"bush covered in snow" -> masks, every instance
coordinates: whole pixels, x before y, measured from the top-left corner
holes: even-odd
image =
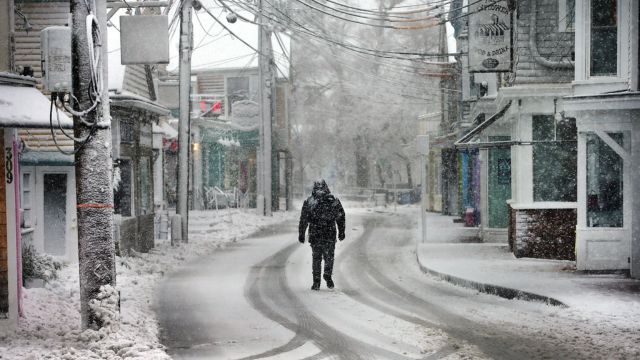
[[[37,253],[37,252],[32,245],[22,246],[22,261],[23,279],[36,278],[45,280],[46,282],[57,278],[57,272],[62,268],[63,264],[60,262],[53,259],[50,255]]]

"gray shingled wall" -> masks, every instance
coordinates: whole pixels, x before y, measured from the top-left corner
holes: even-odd
[[[558,70],[549,68],[536,63],[531,54],[529,39],[530,28],[531,2],[537,1],[536,41],[540,55],[550,60],[573,59],[574,47],[574,32],[559,32],[558,25],[559,17],[557,0],[518,0],[518,7],[514,21],[514,30],[515,34],[514,43],[515,77],[514,84],[531,83],[562,83],[571,82],[574,77],[574,70]]]

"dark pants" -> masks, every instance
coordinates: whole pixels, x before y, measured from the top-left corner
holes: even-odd
[[[334,260],[335,242],[317,242],[311,245],[312,251],[312,267],[313,277],[314,281],[320,281],[321,277],[321,263],[324,258],[324,276],[331,276],[333,268]]]

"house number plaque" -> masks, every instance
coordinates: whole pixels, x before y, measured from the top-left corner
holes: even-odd
[[[5,149],[6,155],[5,159],[6,177],[6,181],[9,185],[13,182],[13,165],[12,152],[12,148],[10,147],[6,147]]]

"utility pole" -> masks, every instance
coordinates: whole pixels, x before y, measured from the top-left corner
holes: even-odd
[[[111,144],[111,132],[106,61],[107,57],[106,0],[98,0],[91,2],[80,0],[71,0],[70,7],[72,15],[72,87],[75,98],[73,104],[75,111],[90,109],[84,116],[73,116],[75,137],[86,140],[75,144],[77,213],[81,312],[81,324],[83,329],[99,329],[104,325],[99,316],[90,309],[89,302],[97,297],[102,285],[116,285],[113,203]],[[92,33],[88,34],[87,20],[90,13],[96,16],[96,22],[89,29]],[[92,99],[96,90],[101,93],[100,99]],[[93,40],[93,47],[89,48],[89,40]],[[101,102],[92,108],[93,101]]]
[[[190,132],[190,106],[191,72],[192,34],[192,0],[185,0],[182,2],[181,15],[179,57],[179,103],[180,111],[178,133],[178,168],[177,191],[177,202],[176,213],[181,216],[181,233],[183,242],[188,242],[188,204],[189,170]]]
[[[429,153],[429,135],[417,135],[417,149],[420,157],[421,177],[421,183],[422,181],[421,190],[421,242],[426,243],[427,220],[426,213],[427,210],[428,182],[427,157]]]
[[[259,37],[258,41],[259,57],[259,80],[260,88],[259,93],[261,122],[260,123],[260,147],[258,163],[258,194],[261,194],[264,202],[264,216],[272,216],[272,144],[271,140],[272,120],[272,104],[274,80],[274,74],[272,70],[272,61],[271,29],[265,29],[264,25],[266,20],[263,15],[263,1],[259,0]],[[260,203],[257,208],[260,209]]]

